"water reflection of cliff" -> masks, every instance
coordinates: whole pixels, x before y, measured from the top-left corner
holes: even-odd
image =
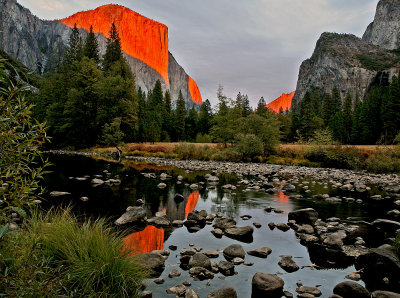
[[[198,202],[200,195],[198,191],[192,193],[184,195],[185,199],[184,201],[180,202],[175,201],[173,193],[169,197],[166,206],[161,203],[157,210],[166,209],[166,214],[171,221],[176,220],[182,220],[186,219],[188,214],[194,210]]]
[[[187,218],[188,214],[192,212],[195,208],[198,202],[200,194],[198,193],[200,192],[192,192],[194,193],[190,194],[187,200],[186,206],[185,209],[185,219]]]
[[[131,234],[123,239],[125,249],[131,251],[133,255],[151,252],[151,251],[156,250],[162,250],[164,242],[164,230],[157,228],[153,226],[148,226],[142,231]]]

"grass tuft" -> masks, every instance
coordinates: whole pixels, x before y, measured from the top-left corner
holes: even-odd
[[[1,252],[3,256],[3,267],[8,271],[3,283],[4,287],[0,286],[1,291],[8,296],[28,296],[32,294],[42,296],[65,295],[69,296],[108,297],[128,297],[137,296],[141,287],[141,281],[145,276],[142,269],[134,257],[129,256],[130,251],[124,251],[122,236],[117,233],[102,219],[80,223],[71,213],[70,209],[60,211],[51,211],[45,214],[35,212],[26,225],[20,232],[9,235],[5,242],[1,243]]]

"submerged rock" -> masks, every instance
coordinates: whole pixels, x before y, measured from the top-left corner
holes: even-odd
[[[234,288],[230,287],[226,287],[216,290],[213,291],[208,294],[206,298],[237,298],[237,294]]]
[[[355,282],[350,281],[346,281],[341,283],[340,283],[334,287],[333,292],[335,294],[343,297],[362,298],[369,298],[370,294],[368,290],[359,284]]]
[[[283,290],[284,282],[281,278],[276,275],[270,274],[266,274],[258,272],[253,276],[252,283],[252,298],[262,298],[266,297],[273,298],[280,298],[283,294]]]

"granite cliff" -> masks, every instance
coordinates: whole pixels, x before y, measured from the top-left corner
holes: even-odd
[[[0,48],[30,68],[41,74],[54,70],[68,41],[72,27],[76,24],[84,38],[92,25],[97,37],[101,54],[105,52],[107,36],[112,23],[116,23],[121,39],[121,45],[126,59],[136,78],[136,85],[146,92],[154,87],[156,81],[161,80],[164,91],[169,90],[173,99],[177,99],[180,90],[181,91],[189,107],[202,103],[201,95],[196,83],[176,61],[168,49],[168,29],[165,25],[145,17],[129,9],[119,5],[105,5],[90,11],[80,12],[62,20],[48,21],[39,19],[28,10],[20,5],[14,0],[0,0]]]
[[[378,84],[387,84],[393,76],[398,74],[400,67],[400,53],[392,50],[398,48],[400,23],[400,1],[390,0],[380,0],[378,4],[374,22],[369,25],[362,39],[353,35],[347,34],[323,33],[317,43],[311,58],[304,61],[300,68],[294,101],[299,102],[304,96],[307,91],[314,87],[319,89],[323,93],[331,93],[336,86],[343,97],[349,92],[354,98],[357,94],[363,100],[372,86]]]
[[[279,113],[281,110],[285,112],[286,110],[290,110],[292,102],[293,96],[294,98],[295,91],[292,92],[288,94],[284,93],[278,98],[266,105],[271,110],[276,113]]]

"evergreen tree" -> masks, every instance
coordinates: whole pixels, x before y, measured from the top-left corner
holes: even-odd
[[[400,78],[393,77],[392,82],[389,88],[389,92],[385,92],[386,88],[381,88],[385,90],[381,92],[384,93],[382,99],[382,109],[381,116],[383,123],[384,135],[386,143],[392,143],[394,139],[399,132],[400,128]]]
[[[311,93],[307,91],[303,99],[300,103],[299,112],[299,117],[301,122],[300,131],[301,135],[307,139],[307,140],[312,136],[314,129],[313,121],[314,115],[313,111]]]
[[[170,93],[168,90],[165,93],[164,98],[163,123],[162,128],[163,126],[163,140],[168,141],[170,140],[174,132],[174,123],[173,118],[172,103]]]
[[[137,137],[138,141],[143,142],[146,140],[145,130],[146,112],[147,111],[146,106],[146,96],[144,92],[142,91],[141,87],[139,87],[138,92],[138,130]]]
[[[200,108],[199,117],[199,129],[200,133],[204,135],[209,133],[211,127],[212,115],[212,110],[210,102],[207,98]]]
[[[330,94],[326,94],[323,96],[322,107],[322,119],[324,120],[325,126],[328,126],[330,118],[333,116],[332,111],[334,110],[333,106],[332,97]]]
[[[246,117],[252,114],[252,112],[253,112],[249,102],[248,95],[246,94],[244,95],[242,95],[242,105],[243,103],[242,110],[242,117]]]
[[[265,100],[264,97],[261,97],[258,103],[257,107],[256,114],[263,117],[266,117],[269,112],[269,111],[266,105],[267,105]]]
[[[339,141],[344,144],[347,138],[346,133],[345,120],[344,113],[341,111],[337,111],[331,118],[329,122],[329,128],[331,131],[333,135],[334,139]]]
[[[223,93],[223,86],[221,85],[220,84],[217,91],[218,107],[218,115],[225,115],[228,113],[229,109],[229,100],[227,96]]]
[[[176,106],[175,117],[176,125],[175,123],[176,133],[176,140],[178,141],[182,141],[184,136],[185,130],[185,120],[187,111],[186,110],[186,104],[181,91],[180,90]]]
[[[98,42],[96,37],[93,31],[93,26],[90,26],[90,31],[86,39],[83,49],[83,54],[90,59],[93,59],[98,65],[100,62],[100,58]]]
[[[185,121],[185,130],[186,140],[190,141],[194,141],[196,137],[198,130],[198,114],[194,107],[193,107],[190,109]]]
[[[71,66],[74,61],[78,61],[82,58],[83,52],[83,48],[82,39],[76,24],[75,24],[69,39],[67,48],[66,53],[64,57],[64,61],[63,66],[67,69]]]
[[[349,144],[351,140],[351,131],[353,124],[353,113],[352,106],[353,104],[351,95],[348,93],[345,98],[344,100],[343,107],[343,116],[345,135],[344,143]]]
[[[121,42],[118,31],[114,23],[112,23],[107,41],[106,51],[103,58],[103,69],[104,71],[108,71],[110,69],[114,62],[121,60],[123,57],[121,47]]]

